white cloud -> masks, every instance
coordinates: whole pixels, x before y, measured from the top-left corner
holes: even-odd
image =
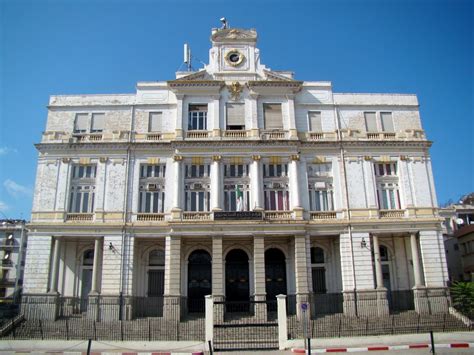
[[[16,153],[17,151],[16,149],[7,147],[0,147],[0,156],[5,155],[7,155],[9,153]]]
[[[7,191],[10,195],[16,198],[23,196],[27,196],[31,195],[32,192],[30,188],[24,186],[19,184],[12,180],[8,179],[6,180],[5,180],[3,184]]]
[[[9,206],[4,202],[0,200],[0,212],[3,212],[8,210],[9,208]]]

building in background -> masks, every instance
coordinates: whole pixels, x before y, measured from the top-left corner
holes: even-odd
[[[474,192],[460,198],[459,203],[453,204],[440,209],[439,213],[443,220],[443,234],[448,267],[449,276],[451,281],[473,281],[474,263],[474,238],[473,234],[474,222]]]
[[[1,268],[0,291],[0,303],[16,301],[17,297],[21,294],[22,287],[27,243],[27,231],[25,227],[26,220],[0,219],[0,228]]]
[[[53,319],[58,315],[58,298],[78,299],[74,310],[94,319],[130,318],[147,315],[176,318],[178,314],[203,312],[205,294],[230,301],[271,300],[278,294],[295,295],[298,303],[310,301],[314,313],[326,301],[334,302],[336,309],[347,314],[387,314],[402,306],[420,313],[447,308],[447,269],[429,152],[430,145],[421,126],[417,96],[410,94],[377,94],[335,93],[329,81],[296,81],[291,71],[273,71],[261,63],[256,30],[226,28],[212,30],[208,65],[197,71],[178,72],[174,81],[139,82],[133,94],[51,96],[46,129],[37,148],[39,153],[23,299],[25,308],[32,316]],[[100,300],[107,299],[107,307],[101,311]]]

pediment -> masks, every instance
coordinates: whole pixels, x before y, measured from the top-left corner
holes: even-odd
[[[219,29],[214,32],[211,37],[211,41],[216,42],[237,42],[241,41],[248,42],[257,42],[257,32],[253,29],[246,30],[242,29],[232,28],[228,28],[226,29]]]
[[[265,75],[266,76],[264,80],[273,81],[295,82],[297,82],[293,79],[288,77],[270,70],[265,70],[263,71]]]
[[[197,81],[208,80],[213,80],[213,78],[208,74],[206,70],[200,70],[200,71],[186,75],[175,80],[173,80],[178,82],[183,81],[192,81],[199,80]]]

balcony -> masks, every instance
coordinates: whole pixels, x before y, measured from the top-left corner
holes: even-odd
[[[287,131],[277,130],[273,131],[261,131],[261,132],[260,136],[262,140],[283,140],[287,139]]]
[[[337,219],[337,213],[334,211],[310,211],[310,220],[332,220]]]
[[[318,141],[331,140],[335,140],[337,137],[336,132],[307,132],[306,135],[306,139],[309,141]]]
[[[66,216],[66,221],[73,222],[93,221],[94,215],[94,213],[67,213]]]
[[[384,219],[395,219],[404,218],[405,216],[405,210],[401,210],[393,209],[391,210],[379,210],[379,218]]]
[[[367,136],[366,136],[368,140],[379,140],[392,139],[396,139],[396,133],[394,132],[367,132]]]
[[[209,138],[210,132],[208,131],[197,131],[191,130],[193,131],[187,131],[186,134],[186,138],[189,139],[205,139]]]
[[[91,134],[82,133],[78,134],[74,133],[73,136],[73,142],[82,143],[91,142],[95,142],[102,141],[103,139],[103,134],[101,133],[89,133]]]
[[[160,133],[147,133],[145,137],[146,140],[149,141],[159,141],[163,140],[163,135]]]
[[[165,215],[162,213],[139,213],[135,216],[137,216],[137,221],[140,222],[161,222],[165,220]]]
[[[187,211],[182,213],[182,220],[185,221],[208,221],[212,220],[212,216],[211,212],[191,212]]]
[[[293,218],[293,212],[291,211],[265,211],[264,214],[264,218],[265,220],[274,221],[281,221],[292,220]]]
[[[242,130],[224,130],[223,133],[222,137],[224,138],[235,139],[242,139],[247,138],[248,134],[248,131]]]

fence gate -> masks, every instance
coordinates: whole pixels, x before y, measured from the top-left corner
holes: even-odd
[[[215,351],[238,350],[278,349],[278,337],[277,304],[275,299],[271,301],[232,301],[214,302],[214,332],[213,337],[214,341],[213,346]]]

